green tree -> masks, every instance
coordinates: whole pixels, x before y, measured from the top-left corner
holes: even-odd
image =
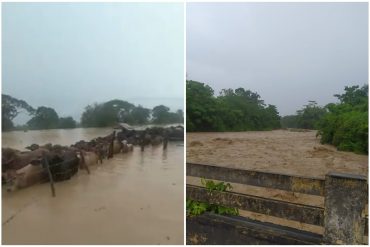
[[[345,87],[345,91],[342,95],[337,94],[335,95],[339,100],[340,102],[336,104],[333,103],[329,104],[325,107],[328,112],[318,123],[318,132],[321,137],[321,142],[331,144],[335,146],[340,150],[347,151],[352,151],[358,153],[368,153],[368,84],[360,88],[359,86]]]
[[[167,123],[167,122],[169,115],[169,108],[163,105],[161,105],[154,107],[152,110],[153,123],[158,124],[162,124]]]
[[[212,88],[202,83],[194,81],[187,81],[187,131],[235,131],[258,130],[264,130],[280,128],[280,117],[275,105],[270,105],[266,106],[264,102],[257,93],[243,88],[231,89],[222,89],[218,97],[214,97],[214,92]]]
[[[26,110],[29,114],[33,114],[35,110],[33,107],[32,107],[26,102],[22,100],[17,99],[9,95],[3,94],[2,95],[2,131],[5,131],[10,130],[14,128],[13,120],[21,111],[19,110],[23,109]]]
[[[284,128],[298,128],[298,122],[297,115],[288,115],[281,118],[281,127]]]
[[[84,127],[101,127],[103,126],[98,126],[98,114],[100,105],[96,103],[95,104],[86,106],[85,109],[86,110],[82,113],[81,120],[81,126]]]
[[[341,95],[337,94],[333,95],[336,97],[340,100],[340,103],[344,104],[348,104],[352,106],[360,106],[367,102],[368,102],[368,85],[365,85],[361,88],[357,85],[349,87],[347,85],[345,88],[345,93]]]
[[[30,119],[27,123],[28,127],[31,129],[49,129],[58,128],[59,124],[59,119],[58,115],[54,109],[52,108],[41,106],[42,107],[38,107],[35,113],[33,118]]]
[[[309,101],[309,105],[305,105],[303,109],[297,111],[297,125],[299,128],[308,129],[315,129],[317,128],[317,124],[320,120],[326,113],[326,109],[323,107],[317,105],[317,102],[313,101]]]
[[[61,117],[59,120],[59,128],[65,129],[72,128],[76,128],[77,123],[76,122],[72,117]]]
[[[126,122],[130,124],[148,124],[151,111],[152,110],[142,107],[140,104],[139,106],[132,109],[130,113],[129,114],[128,113],[126,118],[127,120]]]
[[[154,107],[152,110],[152,122],[155,124],[160,124],[179,123],[183,123],[183,117],[182,110],[178,110],[175,114],[175,112],[170,112],[170,110],[168,107],[163,105],[161,105]]]
[[[119,100],[115,99],[104,103],[89,105],[86,107],[81,117],[81,125],[84,127],[102,127],[113,126],[120,122],[124,122],[132,125],[141,124],[145,124],[149,123],[150,113],[151,115],[151,110],[144,107],[140,105],[136,106],[126,101]],[[176,113],[170,112],[168,107],[161,105],[153,108],[153,123],[161,124],[182,122],[182,120],[179,121],[179,115]]]
[[[130,113],[135,107],[134,105],[126,101],[119,100],[115,99],[104,103],[99,104],[95,103],[94,105],[88,105],[83,113],[81,117],[81,125],[84,127],[103,127],[112,126],[120,122],[127,122],[127,119],[130,119]]]
[[[223,124],[218,117],[218,112],[216,98],[213,96],[214,92],[212,88],[205,84],[197,81],[188,80],[186,83],[186,102],[187,106],[186,113],[187,131],[210,131],[223,130]]]
[[[281,127],[280,121],[281,117],[280,118],[279,113],[276,106],[275,105],[271,105],[269,104],[264,110],[263,119],[264,124],[265,122],[265,128],[270,129],[277,129]]]

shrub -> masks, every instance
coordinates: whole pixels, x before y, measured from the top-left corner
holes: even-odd
[[[326,108],[328,112],[319,122],[317,126],[319,130],[318,134],[321,135],[321,143],[327,143],[336,146],[338,150],[347,151],[352,151],[358,153],[368,153],[368,87],[367,85],[359,89],[359,86],[347,87],[345,89],[345,93],[341,95],[335,95],[341,102],[337,104],[328,104]]]

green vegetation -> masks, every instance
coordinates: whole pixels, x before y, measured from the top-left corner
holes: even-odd
[[[81,125],[84,127],[103,127],[112,126],[116,124],[121,121],[128,122],[126,123],[132,124],[131,119],[132,121],[132,117],[130,114],[135,107],[134,105],[126,101],[119,100],[115,99],[117,100],[113,100],[103,103],[99,104],[95,103],[94,105],[88,105],[82,115],[81,120]],[[144,124],[149,115],[143,115],[144,120]]]
[[[54,129],[58,127],[59,123],[59,119],[58,115],[54,109],[52,108],[41,106],[42,107],[38,107],[32,118],[27,122],[28,127],[33,130],[38,129]]]
[[[317,124],[318,128],[318,133],[321,137],[321,142],[331,144],[335,146],[340,150],[347,151],[352,151],[358,153],[368,153],[368,84],[360,88],[359,86],[345,87],[345,93],[341,95],[335,95],[339,100],[340,102],[336,104],[333,103],[329,104],[325,107],[328,112]]]
[[[281,121],[281,127],[284,128],[299,128],[298,125],[298,116],[296,115],[287,115],[282,117],[280,123]]]
[[[352,152],[367,154],[368,152],[368,85],[361,87],[357,85],[349,87],[346,85],[344,94],[339,94],[333,95],[339,99],[339,103],[330,103],[324,107],[318,106],[316,102],[312,101],[302,109],[298,111],[296,115],[292,115],[286,116],[281,119],[281,124],[283,128],[295,128],[314,129],[318,130],[318,135],[321,136],[321,143],[326,144],[332,144],[342,151],[354,151]]]
[[[181,110],[179,110],[175,113],[169,111],[169,108],[163,105],[159,105],[159,106],[154,107],[152,111],[153,119],[152,123],[159,124],[178,123],[183,123],[183,111]]]
[[[214,96],[214,90],[209,86],[203,83],[189,80],[186,83],[187,120],[187,131],[191,132],[196,131],[206,132],[209,131],[234,131],[267,130],[277,129],[281,127],[288,128],[316,129],[321,137],[321,142],[331,144],[344,151],[352,151],[358,153],[368,153],[368,85],[361,87],[357,86],[345,87],[345,93],[334,95],[339,99],[339,103],[332,103],[325,106],[320,106],[314,101],[310,101],[294,115],[290,115],[280,118],[277,110],[274,105],[270,105],[266,106],[257,93],[242,88],[234,89],[223,89],[218,96]]]
[[[13,119],[19,114],[21,109],[26,110],[29,114],[33,114],[35,110],[35,109],[28,105],[25,101],[14,98],[11,96],[4,94],[2,94],[2,131],[6,131],[11,130],[14,128]]]
[[[186,83],[187,118],[187,131],[237,131],[260,130],[270,130],[280,128],[280,117],[275,105],[270,105],[266,106],[258,94],[242,88],[234,89],[224,89],[220,92],[219,96],[215,97],[213,89],[209,86],[203,83],[189,80]]]
[[[317,124],[327,112],[325,108],[317,105],[318,104],[314,101],[309,101],[309,104],[304,106],[301,110],[298,110],[296,115],[291,115],[285,116],[281,118],[281,126],[284,128],[292,128],[313,129],[317,129]]]
[[[120,122],[123,122],[134,125],[140,125],[152,123],[157,124],[183,123],[183,111],[179,110],[175,113],[170,111],[168,107],[161,105],[154,107],[153,110],[145,108],[140,105],[136,106],[126,101],[116,99],[110,101],[98,104],[88,105],[82,115],[81,120],[81,127],[108,127],[113,126]],[[52,108],[44,106],[40,106],[36,110],[24,101],[2,94],[2,131],[17,130],[26,130],[30,129],[34,130],[45,129],[53,129],[60,128],[64,129],[75,128],[79,125],[71,116],[63,117],[59,117],[56,111]],[[25,125],[19,126],[14,126],[13,119],[20,113],[22,109],[27,111],[31,118]]]
[[[210,203],[196,201],[189,199],[187,199],[186,204],[186,208],[187,216],[196,216],[202,214],[206,212],[211,212],[216,214],[229,215],[239,215],[239,212],[237,208],[232,208],[214,204],[208,204]],[[224,182],[220,182],[216,183],[214,181],[210,180],[206,180],[203,178],[201,178],[201,182],[205,187],[207,191],[210,195],[215,191],[223,192],[228,190],[232,190],[232,186],[229,183],[225,184]]]
[[[76,128],[77,124],[77,122],[71,117],[63,117],[59,118],[59,128],[64,129]]]
[[[87,106],[84,111],[81,118],[81,125],[84,127],[102,127],[113,126],[119,122],[124,122],[133,125],[154,123],[155,124],[183,123],[183,117],[182,110],[179,110],[175,113],[168,111],[170,110],[167,106],[161,105],[155,107],[151,110],[143,107],[140,105],[136,107],[136,106],[126,101],[119,100],[115,99],[104,103],[91,105]],[[150,118],[152,114],[152,120]]]

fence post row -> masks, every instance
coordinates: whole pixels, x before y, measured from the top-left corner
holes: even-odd
[[[324,238],[324,242],[331,244],[363,244],[364,230],[365,224],[363,216],[367,201],[367,181],[365,176],[353,175],[337,173],[332,172],[326,175],[325,184],[325,199],[324,222],[325,227]]]

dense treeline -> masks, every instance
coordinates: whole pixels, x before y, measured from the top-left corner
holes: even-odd
[[[82,115],[81,120],[81,126],[86,127],[103,127],[112,126],[120,122],[124,122],[133,125],[147,124],[151,123],[158,124],[183,123],[183,114],[182,110],[178,110],[176,113],[170,112],[169,108],[163,105],[156,106],[152,109],[145,108],[140,105],[136,106],[126,101],[119,100],[115,99],[101,104],[88,105]]]
[[[260,130],[268,130],[280,128],[280,117],[275,105],[271,105],[266,106],[257,93],[242,88],[234,89],[223,89],[218,96],[214,96],[214,92],[211,87],[203,83],[190,80],[186,82],[187,122],[187,131],[237,131]]]
[[[290,115],[280,118],[277,110],[274,105],[270,105],[266,106],[257,93],[242,88],[234,89],[223,89],[218,96],[214,96],[214,90],[209,86],[203,83],[190,80],[186,82],[187,92],[186,98],[187,106],[187,131],[233,131],[266,130],[281,128],[294,128],[313,129],[317,130],[322,142],[334,145],[340,150],[347,151],[352,151],[358,153],[368,153],[368,85],[361,87],[357,86],[345,87],[345,92],[339,96],[339,94],[333,95],[339,99],[339,103],[332,103],[325,106],[320,106],[314,101],[310,101],[301,109],[297,111],[295,115]]]
[[[140,105],[136,106],[126,101],[116,100],[118,99],[99,104],[88,105],[82,115],[80,125],[83,127],[104,127],[113,126],[120,122],[136,125],[137,124],[147,124],[151,123],[158,124],[179,123],[183,123],[184,119],[182,110],[178,110],[176,113],[170,112],[169,108],[163,105],[156,106],[152,109],[145,108]],[[53,129],[60,128],[64,129],[77,127],[79,125],[71,116],[63,117],[59,117],[57,113],[53,108],[42,106],[35,109],[26,102],[8,95],[2,94],[2,131],[25,129],[30,129],[34,130],[43,129]],[[22,110],[25,110],[32,118],[23,126],[14,126],[13,120]]]
[[[291,115],[285,116],[281,118],[281,124],[282,128],[292,128],[313,129],[317,129],[317,125],[319,120],[325,115],[327,111],[324,107],[318,106],[318,104],[314,101],[309,101],[309,104],[304,106],[303,108],[297,111],[296,115]]]
[[[325,106],[327,112],[317,124],[322,143],[327,143],[338,147],[338,150],[351,151],[358,153],[368,153],[368,84],[360,88],[359,86],[345,87],[345,93],[341,95],[334,95],[338,98],[340,102],[336,104],[332,103]]]
[[[62,117],[60,118],[54,109],[49,107],[42,106],[35,109],[26,102],[22,100],[17,99],[9,95],[2,94],[2,131],[17,130],[30,129],[34,130],[39,129],[70,128],[75,128],[77,124],[75,120],[71,117]],[[23,126],[14,126],[13,119],[22,111],[20,110],[24,110],[33,117]]]
[[[281,125],[285,128],[293,128],[316,129],[321,138],[321,142],[334,145],[340,150],[347,151],[352,151],[358,153],[368,153],[368,84],[362,87],[358,86],[345,87],[345,92],[339,96],[339,94],[333,95],[339,99],[339,103],[331,103],[323,107],[317,105],[316,102],[312,101],[302,109],[298,111],[296,115],[292,115],[286,116],[281,119]]]

